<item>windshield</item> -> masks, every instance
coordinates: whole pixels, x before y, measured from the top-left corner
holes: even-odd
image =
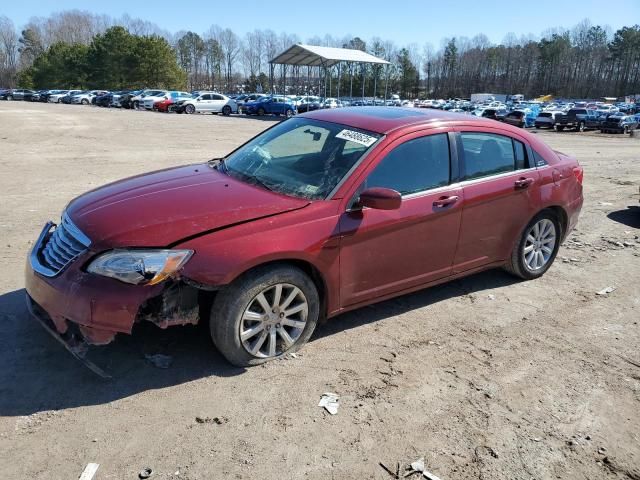
[[[354,165],[380,138],[379,134],[360,130],[333,123],[301,118],[294,118],[283,122],[261,134],[224,159],[224,169],[229,175],[240,180],[283,194],[310,199],[325,199],[334,188]]]

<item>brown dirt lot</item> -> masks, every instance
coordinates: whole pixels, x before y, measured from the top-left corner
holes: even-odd
[[[23,269],[27,252],[46,220],[56,219],[70,198],[109,181],[158,168],[208,159],[223,154],[271,124],[272,120],[156,114],[75,106],[0,102],[0,259],[0,470],[3,479],[76,479],[89,461],[101,464],[95,479],[134,479],[143,467],[152,468],[157,479],[310,479],[393,478],[378,465],[382,462],[393,470],[424,455],[427,469],[443,479],[565,479],[640,478],[640,212],[637,193],[640,182],[640,141],[621,136],[592,133],[538,133],[553,147],[577,157],[585,168],[585,203],[579,226],[562,247],[555,266],[539,281],[521,282],[500,271],[487,272],[346,314],[322,325],[298,357],[244,370],[230,367],[212,347],[205,329],[189,326],[161,332],[150,324],[94,353],[94,360],[116,375],[114,381],[101,381],[76,361],[27,316],[23,298]],[[317,406],[320,395],[328,390],[340,394],[340,412],[332,417]],[[174,363],[164,371],[144,361],[145,352],[171,354]],[[594,294],[609,285],[617,289],[605,297]],[[196,417],[219,420],[196,422]]]

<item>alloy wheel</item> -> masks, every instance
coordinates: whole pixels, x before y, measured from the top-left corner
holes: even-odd
[[[546,266],[552,257],[556,244],[556,228],[554,223],[547,218],[543,218],[532,226],[527,233],[523,253],[523,259],[526,266],[532,271],[536,271]]]
[[[278,283],[263,290],[251,300],[243,313],[239,326],[239,332],[240,340],[245,350],[253,356],[260,358],[271,358],[282,354],[292,347],[302,334],[306,325],[309,312],[309,304],[302,290],[294,285],[286,283]]]

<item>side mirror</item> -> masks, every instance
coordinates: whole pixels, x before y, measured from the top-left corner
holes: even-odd
[[[393,189],[377,187],[369,188],[363,191],[359,196],[358,206],[382,210],[394,210],[400,208],[402,200],[401,194]]]

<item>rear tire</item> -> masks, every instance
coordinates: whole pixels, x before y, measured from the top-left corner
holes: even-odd
[[[586,131],[585,130],[585,126],[584,122],[580,122],[577,128],[577,131],[582,132]]]
[[[294,266],[282,265],[260,267],[244,274],[218,293],[212,306],[210,319],[210,331],[212,339],[217,348],[228,361],[234,365],[241,367],[257,365],[296,351],[309,340],[316,326],[320,312],[320,301],[316,286],[306,274]],[[299,323],[299,328],[284,324],[284,321],[297,314],[284,314],[296,301],[296,306],[307,304],[306,307],[292,323]],[[261,295],[269,309],[258,308],[260,313],[256,313],[255,305],[261,305],[258,299]],[[295,288],[299,292],[294,300],[287,303],[289,295],[293,293]],[[294,341],[287,347],[285,337]],[[247,335],[254,327],[260,327],[251,335]],[[274,293],[280,284],[281,289],[279,294]],[[257,352],[251,354],[250,350],[257,347]],[[286,317],[282,324],[278,323],[282,317]],[[276,348],[269,349],[271,341]],[[243,331],[245,336],[244,340],[240,338]],[[263,334],[262,343],[258,344]]]
[[[562,234],[559,222],[555,214],[549,210],[545,210],[536,215],[526,226],[519,237],[505,268],[510,273],[522,279],[527,280],[539,278],[548,270],[555,260],[560,244]]]
[[[11,101],[13,100],[13,96],[12,95],[8,95],[6,98],[7,101]]]
[[[264,108],[259,108],[257,112],[258,115],[261,116],[265,115],[266,112],[265,112]]]

